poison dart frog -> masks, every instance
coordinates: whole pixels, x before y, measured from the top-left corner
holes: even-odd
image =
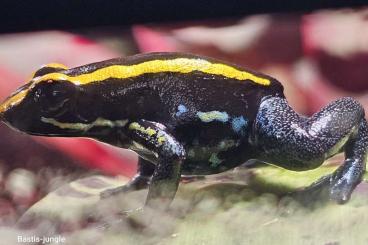
[[[0,105],[0,119],[14,129],[33,135],[72,137],[87,137],[119,147],[133,150],[139,155],[138,172],[128,184],[102,193],[103,197],[148,187],[148,194],[145,205],[166,209],[174,198],[182,175],[206,175],[219,173],[233,168],[251,159],[255,159],[291,170],[300,171],[316,168],[328,158],[340,152],[345,152],[345,161],[335,172],[323,178],[329,189],[329,197],[340,204],[348,201],[353,190],[362,178],[367,160],[368,128],[363,107],[353,98],[342,98],[332,102],[310,117],[299,115],[290,107],[283,93],[283,86],[275,78],[238,66],[207,57],[180,53],[150,53],[98,62],[70,69],[60,64],[46,65],[35,72],[31,80],[15,92]]]

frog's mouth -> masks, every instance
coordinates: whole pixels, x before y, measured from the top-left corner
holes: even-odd
[[[53,127],[60,129],[64,134],[68,135],[68,133],[73,133],[77,132],[80,134],[85,134],[96,128],[103,129],[121,128],[125,126],[128,122],[128,120],[114,120],[114,121],[102,118],[98,118],[95,120],[88,123],[74,122],[61,122],[53,118],[51,118],[41,117],[41,121],[46,124]]]
[[[3,121],[6,125],[14,130],[19,131],[35,136],[61,137],[74,137],[82,135],[88,131],[80,131],[77,127],[73,128],[65,128],[51,123],[50,124],[51,120],[46,122],[42,120],[37,122],[27,122],[24,120],[19,119],[14,121],[6,119],[8,118],[0,114],[0,121]]]

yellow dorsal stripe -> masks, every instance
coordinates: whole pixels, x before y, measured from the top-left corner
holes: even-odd
[[[31,89],[38,83],[46,81],[63,80],[71,82],[77,85],[82,85],[105,80],[110,78],[121,79],[130,78],[149,73],[171,72],[184,73],[189,73],[195,71],[199,71],[204,73],[223,76],[229,78],[240,80],[250,80],[258,84],[266,86],[270,85],[271,81],[266,78],[260,77],[250,72],[243,71],[222,63],[212,63],[206,60],[198,58],[177,58],[169,60],[152,60],[132,65],[113,65],[102,68],[92,72],[75,76],[71,76],[61,73],[56,72],[47,74],[34,78],[31,86],[26,90],[21,91],[11,97],[0,106],[0,113],[5,112],[8,108],[16,105],[20,103]],[[54,63],[47,65],[47,67],[66,68],[64,65]]]
[[[184,73],[189,73],[195,71],[203,72],[209,74],[218,75],[239,80],[251,80],[256,83],[266,86],[270,84],[270,80],[245,71],[242,71],[228,65],[219,63],[212,63],[206,60],[201,59],[179,58],[169,60],[154,60],[132,65],[115,65],[104,67],[92,72],[75,76],[71,76],[60,73],[51,73],[34,79],[35,83],[50,80],[66,80],[78,85],[82,85],[94,82],[105,80],[110,78],[121,79],[130,78],[149,73],[171,72]]]

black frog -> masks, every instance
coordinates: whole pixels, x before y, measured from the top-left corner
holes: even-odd
[[[345,162],[332,174],[324,178],[329,188],[330,198],[340,203],[346,202],[363,175],[367,158],[368,130],[363,107],[353,98],[341,98],[331,103],[310,117],[299,116],[289,105],[284,95],[281,83],[269,76],[210,58],[182,53],[152,53],[94,63],[70,69],[58,64],[47,65],[36,71],[32,79],[8,98],[0,107],[0,119],[11,127],[32,135],[74,137],[89,137],[116,146],[133,150],[139,154],[138,173],[127,185],[101,193],[103,197],[150,186],[146,204],[167,209],[175,195],[181,175],[209,175],[229,170],[251,159],[267,162],[287,169],[299,171],[317,168],[326,159],[340,152],[345,152]]]

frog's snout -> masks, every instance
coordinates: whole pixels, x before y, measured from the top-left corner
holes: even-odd
[[[6,115],[5,115],[8,110],[11,106],[11,103],[8,101],[12,98],[10,97],[8,98],[0,104],[0,121],[6,121]]]
[[[29,83],[24,85],[18,89],[0,104],[0,120],[2,121],[6,120],[6,115],[8,111],[15,107],[22,102],[25,98],[28,92]]]
[[[5,119],[6,104],[6,100],[4,101],[0,104],[0,121],[4,121]]]

